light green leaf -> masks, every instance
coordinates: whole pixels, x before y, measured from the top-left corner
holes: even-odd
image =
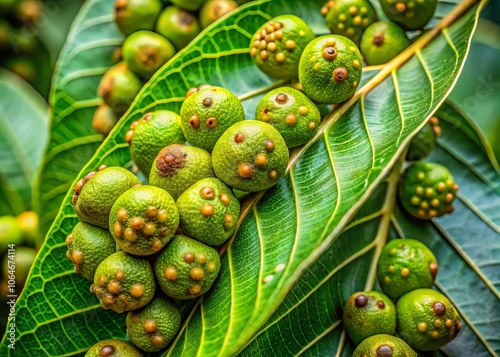
[[[65,196],[73,181],[83,166],[93,155],[103,140],[102,136],[94,131],[91,124],[94,111],[101,101],[97,94],[97,88],[101,77],[113,64],[113,51],[123,42],[123,36],[118,30],[113,19],[114,0],[86,1],[82,7],[70,31],[64,47],[56,64],[50,101],[53,109],[50,140],[45,155],[42,169],[38,178],[36,194],[37,211],[40,215],[40,224],[43,232],[47,232],[57,214]]]
[[[47,142],[49,109],[48,105],[34,89],[18,76],[6,70],[0,68],[0,92],[2,96],[0,103],[0,125],[2,129],[0,135],[0,215],[16,215],[32,207],[31,200],[33,182],[42,158],[43,151]]]

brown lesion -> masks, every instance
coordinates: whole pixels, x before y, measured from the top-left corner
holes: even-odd
[[[156,167],[158,172],[162,176],[167,177],[171,176],[181,169],[186,165],[187,157],[187,153],[182,149],[182,145],[178,144],[175,144],[163,149],[158,156]]]
[[[75,186],[74,190],[74,194],[72,198],[72,204],[75,205],[83,188],[83,187],[96,173],[97,172],[93,171],[84,176],[85,177],[80,180],[79,180]]]
[[[374,36],[373,40],[373,44],[377,46],[378,47],[382,46],[384,43],[384,35],[382,33],[378,33]]]

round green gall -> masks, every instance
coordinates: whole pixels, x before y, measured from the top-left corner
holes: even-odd
[[[402,296],[397,303],[397,331],[399,336],[411,347],[421,351],[432,351],[437,350],[453,340],[457,335],[461,328],[461,323],[459,314],[446,296],[437,291],[430,289],[416,289]]]
[[[256,119],[270,124],[277,129],[282,136],[289,148],[297,147],[306,143],[313,138],[317,131],[321,120],[321,116],[319,110],[313,102],[303,93],[295,89],[288,87],[282,87],[274,90],[265,95],[258,104],[255,117]]]
[[[174,46],[177,51],[179,51],[185,47],[200,33],[201,29],[196,16],[176,6],[168,6],[161,12],[156,25],[155,31],[170,41]]]
[[[376,12],[369,0],[336,0],[328,10],[326,17],[326,22],[328,27],[333,34],[344,36],[350,39],[357,45],[359,45],[362,34],[369,25],[375,22],[377,17]]]
[[[418,357],[417,353],[401,339],[387,334],[380,334],[369,337],[362,342],[354,351],[352,357]]]
[[[412,239],[394,239],[387,244],[382,251],[378,261],[377,270],[378,281],[382,289],[391,299],[396,300],[409,291],[420,288],[432,288],[438,272],[438,266],[436,258],[428,247],[418,240]]]
[[[0,256],[8,249],[8,244],[13,244],[17,245],[21,243],[23,239],[23,232],[17,221],[15,217],[11,216],[0,216]]]
[[[104,102],[119,116],[124,114],[132,103],[135,97],[142,87],[142,81],[130,70],[125,62],[120,62],[109,69],[102,78],[98,88],[98,95],[103,98]]]
[[[245,120],[245,115],[243,107],[238,98],[228,90],[221,87],[212,86],[198,91],[187,97],[182,106],[180,111],[182,128],[185,136],[189,143],[195,146],[211,152],[219,137],[234,123]]]
[[[330,104],[343,102],[353,96],[359,84],[362,73],[362,61],[360,52],[356,46],[352,41],[345,37],[337,35],[324,35],[310,42],[306,48],[300,60],[299,69],[299,80],[306,95],[313,100],[320,103]]]
[[[207,27],[217,20],[238,7],[238,3],[234,1],[230,0],[207,0],[203,5],[200,10],[200,24],[203,29]]]
[[[424,27],[432,18],[438,2],[437,0],[380,0],[380,3],[384,12],[390,20],[398,24],[404,29],[409,31],[418,30]]]
[[[222,181],[216,178],[206,178],[197,182],[183,193],[176,202],[179,210],[180,223],[180,227],[184,233],[197,240],[205,244],[213,246],[218,246],[222,244],[234,233],[239,215],[240,211],[240,205],[238,200],[233,194],[230,188],[225,185]]]
[[[141,309],[128,312],[126,319],[127,332],[130,339],[137,347],[147,352],[156,352],[167,346],[175,337],[180,327],[181,319],[181,315],[176,303],[165,297],[157,296],[149,303]]]
[[[162,0],[116,0],[115,5],[115,21],[121,32],[127,36],[139,30],[151,30],[155,27],[156,20],[162,9]]]
[[[66,238],[67,251],[66,256],[73,264],[75,272],[82,275],[86,280],[93,281],[94,275],[97,268],[102,261],[112,254],[116,252],[116,244],[109,231],[83,222],[78,222],[71,233]]]
[[[123,193],[135,185],[140,185],[139,179],[129,171],[120,167],[112,167],[106,168],[103,164],[97,172],[89,172],[83,179],[79,180],[75,186],[72,201],[75,212],[80,221],[92,224],[105,229],[109,229],[109,215],[112,207],[117,198]]]
[[[127,37],[123,44],[123,57],[129,68],[137,75],[142,78],[148,79],[171,58],[175,55],[176,51],[171,42],[161,35],[151,31],[143,30],[134,33]]]
[[[172,241],[158,256],[154,264],[155,273],[158,283],[165,294],[173,298],[183,300],[196,298],[208,291],[217,277],[220,269],[220,259],[217,251],[210,247],[186,236],[176,236]]]
[[[446,167],[435,163],[425,162],[418,162],[409,167],[403,175],[399,188],[399,196],[402,204],[407,212],[413,216],[420,219],[430,219],[442,216],[453,211],[453,202],[456,196],[458,189],[458,185],[456,184],[452,175]]]
[[[114,339],[107,339],[99,342],[90,348],[87,352],[84,357],[141,357],[143,356],[137,348],[130,343],[122,340]]]
[[[152,268],[148,261],[131,255],[122,251],[118,251],[105,259],[98,267],[94,276],[94,281],[90,289],[97,297],[101,305],[104,309],[110,309],[116,312],[121,313],[141,308],[147,304],[154,297],[156,285]]]
[[[276,184],[285,173],[288,164],[289,154],[285,141],[276,129],[269,124],[255,120],[246,120],[235,124],[228,129],[217,142],[212,153],[212,162],[215,174],[229,186],[245,192],[255,192],[267,189]]]
[[[208,177],[214,177],[211,155],[206,151],[197,147],[175,144],[162,149],[153,163],[149,179],[149,183],[154,186],[162,188],[168,192],[175,201],[180,195],[193,184],[202,179]]]
[[[131,128],[127,133],[125,139],[129,143],[132,159],[141,171],[147,176],[150,174],[153,163],[160,151],[165,147],[172,144],[183,144],[186,140],[183,133],[181,125],[181,119],[179,115],[171,111],[165,110],[160,110],[147,114],[137,122],[132,123]]]
[[[408,150],[406,158],[407,161],[418,161],[423,159],[428,156],[434,151],[435,147],[435,135],[433,127],[430,123],[426,123],[423,128],[419,131],[411,141]]]
[[[313,40],[315,36],[312,30],[307,23],[298,17],[293,15],[283,15],[274,18],[262,26],[253,36],[250,45],[250,54],[254,62],[263,72],[272,77],[285,79],[290,78],[296,78],[298,74],[299,62],[302,53],[309,42]]]
[[[370,65],[379,65],[390,61],[409,46],[410,42],[406,35],[404,30],[396,24],[390,21],[381,21],[372,24],[366,29],[361,38],[360,49],[367,64]]]
[[[120,249],[128,253],[141,256],[154,254],[163,248],[173,237],[178,227],[179,221],[179,216],[177,207],[173,199],[168,192],[160,188],[153,186],[144,185],[130,189],[121,195],[116,201],[113,206],[109,216],[109,223],[110,231]]]
[[[395,333],[396,327],[396,309],[392,301],[385,295],[376,291],[368,291],[366,292],[358,292],[351,295],[344,305],[343,316],[344,327],[346,331],[355,344],[358,344],[368,337],[379,334],[387,334],[391,335]]]
[[[171,3],[189,11],[195,11],[199,9],[206,0],[171,0]]]
[[[3,267],[3,276],[6,277],[10,276],[9,271],[12,271],[12,263],[14,263],[15,277],[15,281],[18,286],[23,286],[25,283],[30,271],[32,265],[35,259],[37,252],[33,249],[28,247],[20,246],[15,246],[15,256],[11,260],[12,255],[4,255],[3,260],[2,269]]]
[[[93,117],[92,121],[92,125],[93,129],[104,136],[107,136],[115,126],[119,119],[108,105],[102,103],[96,110]]]

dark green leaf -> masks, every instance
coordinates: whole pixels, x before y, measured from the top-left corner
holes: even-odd
[[[0,92],[2,96],[0,103],[0,155],[0,215],[16,215],[26,210],[31,209],[32,187],[47,142],[49,109],[47,104],[39,94],[21,78],[6,70],[0,68]]]

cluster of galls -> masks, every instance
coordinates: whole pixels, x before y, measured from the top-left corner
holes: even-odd
[[[455,338],[461,327],[460,318],[455,308],[443,294],[431,289],[438,273],[437,260],[428,247],[418,240],[410,239],[394,239],[387,244],[382,251],[377,264],[378,281],[385,295],[377,291],[360,292],[353,294],[345,303],[343,319],[345,329],[354,343],[359,344],[352,356],[362,357],[366,355],[381,356],[403,355],[408,356],[418,356],[414,350],[429,351],[438,350]],[[396,331],[400,338],[392,336]],[[392,301],[397,301],[396,307]]]

